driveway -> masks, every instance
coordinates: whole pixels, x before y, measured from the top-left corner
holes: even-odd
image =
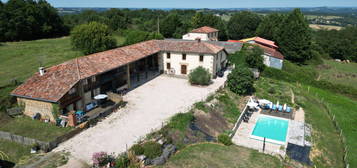
[[[210,94],[214,92],[224,84],[226,77],[215,79],[213,84],[206,87],[191,86],[187,80],[170,77],[162,75],[129,92],[123,99],[128,102],[127,106],[112,114],[95,126],[86,130],[69,140],[59,145],[54,151],[65,151],[70,152],[73,157],[84,162],[91,163],[91,157],[93,153],[103,151],[117,154],[123,152],[141,138],[146,136],[149,133],[160,128],[164,122],[174,115],[181,112],[187,112],[194,103],[204,99]]]

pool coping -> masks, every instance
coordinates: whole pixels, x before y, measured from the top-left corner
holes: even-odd
[[[272,139],[266,138],[266,141],[264,142],[267,142],[279,145],[287,145],[287,140],[289,139],[288,135],[289,135],[290,128],[289,127],[290,123],[290,119],[289,119],[273,116],[263,114],[259,114],[256,119],[255,122],[253,129],[250,132],[250,138],[253,139],[261,141],[264,141],[264,138],[259,136],[253,135],[254,130],[256,126],[257,121],[258,121],[261,116],[265,117],[269,117],[274,118],[281,120],[287,120],[288,122],[287,130],[286,135],[285,141],[280,141]]]

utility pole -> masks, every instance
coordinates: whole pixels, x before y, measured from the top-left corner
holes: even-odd
[[[157,24],[157,33],[160,34],[160,20],[158,15]]]

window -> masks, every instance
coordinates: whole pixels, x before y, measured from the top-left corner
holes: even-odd
[[[204,55],[200,55],[199,57],[199,61],[202,62],[204,61]]]
[[[167,70],[171,69],[171,64],[169,63],[166,64]]]
[[[167,55],[167,59],[170,59],[171,55],[168,51]]]
[[[186,60],[186,54],[182,54],[182,60]]]

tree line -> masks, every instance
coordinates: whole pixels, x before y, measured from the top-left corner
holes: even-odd
[[[0,1],[0,41],[11,41],[30,40],[44,38],[57,37],[62,36],[68,34],[69,30],[64,24],[60,16],[58,15],[57,10],[44,0],[9,0],[8,2],[4,3]]]

